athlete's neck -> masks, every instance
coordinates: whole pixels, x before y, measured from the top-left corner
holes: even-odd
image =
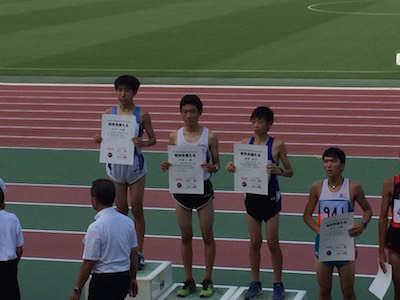
[[[269,138],[269,136],[267,132],[265,134],[257,135],[254,136],[254,144],[257,145],[265,145],[267,142]]]

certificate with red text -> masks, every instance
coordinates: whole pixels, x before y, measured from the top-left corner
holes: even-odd
[[[102,114],[102,128],[101,135],[103,140],[100,145],[100,163],[108,163],[128,165],[133,165],[134,161],[134,156],[135,146],[132,139],[135,135],[137,124],[134,115],[124,115]]]
[[[354,241],[354,237],[349,236],[348,230],[353,227],[354,221],[354,212],[349,212],[322,219],[320,226],[320,234],[319,243],[318,258],[321,262],[330,261],[347,261],[356,259],[354,251],[355,246]]]
[[[204,172],[201,166],[203,162],[202,155],[202,148],[195,146],[180,146],[168,145],[168,160],[171,165],[169,168],[169,192],[175,194],[204,194]]]
[[[269,174],[266,169],[268,162],[267,155],[268,151],[268,147],[262,145],[240,144],[234,144],[234,162],[236,169],[234,175],[234,191],[242,191],[246,193],[251,193],[255,194],[268,195],[268,190]]]

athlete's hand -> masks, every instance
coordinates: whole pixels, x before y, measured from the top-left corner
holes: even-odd
[[[102,141],[102,139],[101,135],[97,134],[95,135],[94,136],[94,141],[95,143],[99,143],[99,145]]]
[[[362,223],[359,224],[357,224],[353,226],[353,227],[348,230],[348,232],[351,237],[355,237],[360,236],[364,229],[364,227]]]
[[[379,263],[381,268],[384,273],[386,273],[387,270],[386,269],[385,262],[387,261],[385,251],[383,250],[379,250]]]
[[[271,164],[267,164],[266,169],[268,173],[272,174],[281,175],[283,174],[283,170],[280,168],[274,163],[269,163]]]
[[[161,171],[166,172],[164,171],[168,171],[169,168],[172,164],[167,161],[162,161],[161,164]]]
[[[210,163],[204,163],[202,164],[201,165],[201,166],[205,172],[210,173],[216,172],[217,169],[215,165]]]
[[[132,138],[132,140],[135,145],[135,146],[140,147],[140,148],[145,147],[147,146],[147,142],[143,140],[143,139],[139,137],[134,137],[136,138]]]
[[[235,172],[236,169],[234,164],[232,163],[234,162],[229,162],[225,165],[225,169],[230,172]]]

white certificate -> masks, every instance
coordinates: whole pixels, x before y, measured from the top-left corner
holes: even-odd
[[[170,193],[183,194],[204,194],[204,172],[201,166],[203,162],[202,157],[202,147],[186,146],[180,146],[168,145],[168,161],[172,164],[169,168],[169,189]]]
[[[133,115],[124,115],[102,114],[102,128],[101,135],[103,140],[100,145],[100,163],[108,163],[128,165],[133,165],[134,161],[134,154],[135,146],[132,140],[135,135],[137,123]]]
[[[354,246],[354,237],[350,237],[348,230],[353,227],[354,221],[354,212],[349,212],[322,219],[321,221],[320,230],[319,251],[318,255],[320,262],[329,261],[342,261],[353,260],[355,259]]]
[[[234,176],[234,191],[242,191],[246,193],[251,193],[255,194],[268,195],[269,174],[266,170],[267,163],[269,163],[267,158],[268,152],[268,148],[262,145],[240,144],[234,144],[234,162],[236,169]]]
[[[387,273],[383,273],[379,263],[379,258],[378,260],[378,270],[377,274],[375,278],[371,284],[368,290],[375,295],[378,299],[383,299],[392,281],[392,266],[389,264],[385,262],[386,272]]]

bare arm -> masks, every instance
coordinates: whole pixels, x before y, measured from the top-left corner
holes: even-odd
[[[94,142],[100,144],[102,142],[102,138],[100,133],[96,133],[98,134],[95,134],[93,138],[94,138]],[[105,114],[112,114],[112,109],[114,108],[110,107],[112,108],[108,108],[104,113]]]
[[[363,222],[367,223],[370,221],[372,214],[372,210],[368,202],[365,197],[364,192],[361,185],[358,183],[354,181],[350,180],[349,184],[350,192],[351,197],[354,199],[353,203],[357,202],[359,204],[363,211],[363,219],[362,217]],[[358,223],[353,226],[353,227],[349,229],[349,235],[354,237],[358,236],[364,231],[364,227],[363,223]]]
[[[379,220],[379,261],[382,269],[386,274],[386,268],[384,263],[386,262],[385,246],[386,242],[386,234],[388,223],[388,213],[391,199],[393,191],[394,181],[393,177],[392,177],[385,180],[382,187],[382,198],[380,215]]]
[[[70,294],[70,300],[73,300],[80,299],[81,291],[87,280],[93,268],[96,263],[96,261],[87,260],[83,260],[81,264],[80,270],[76,281],[75,288],[77,288],[77,291],[72,291]]]
[[[229,162],[227,162],[225,166],[225,169],[230,172],[235,172],[236,168],[233,162],[231,161]],[[241,144],[248,144],[250,140],[250,138],[246,138],[240,141]]]
[[[287,154],[287,152],[285,144],[281,141],[276,141],[278,142],[277,146],[278,158],[282,161],[284,168],[280,168],[275,164],[269,164],[267,167],[267,171],[271,173],[272,174],[276,174],[282,176],[288,177],[292,177],[293,175],[293,171],[289,160]]]
[[[303,219],[306,224],[314,231],[318,234],[319,234],[320,230],[320,228],[318,224],[313,217],[313,213],[318,202],[318,200],[321,190],[322,185],[322,181],[318,181],[313,183],[310,189],[309,195],[309,199],[305,207],[303,215]]]
[[[137,147],[149,147],[155,144],[156,144],[156,139],[153,127],[152,126],[151,118],[149,113],[145,112],[140,116],[141,120],[141,125],[146,133],[148,138],[147,137],[147,141],[145,141],[141,138],[139,137],[133,138],[133,141]]]
[[[170,133],[169,137],[169,141],[168,145],[176,145],[177,141],[177,137],[178,133],[177,131],[174,131]],[[171,163],[167,161],[162,161],[161,164],[161,172],[162,170],[164,172],[168,170],[171,165]]]
[[[136,277],[138,260],[137,255],[137,247],[131,249],[130,260],[130,271],[131,281],[130,285],[129,296],[134,297],[138,294],[138,287]]]
[[[214,173],[218,171],[220,166],[219,159],[219,155],[218,140],[217,136],[213,132],[209,131],[208,141],[209,145],[209,149],[211,153],[212,161],[212,163],[206,163],[202,164],[203,169],[207,172]]]
[[[18,246],[20,247],[16,247],[17,260],[19,264],[19,262],[22,256],[23,250],[23,246]]]

